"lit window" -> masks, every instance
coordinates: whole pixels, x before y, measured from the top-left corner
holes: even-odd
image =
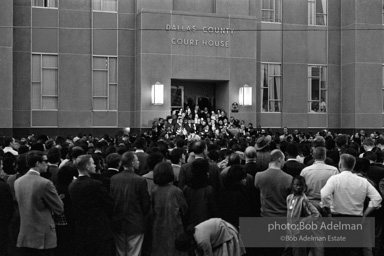
[[[58,109],[58,55],[38,54],[32,54],[32,104],[31,108],[37,110],[45,109],[54,110]]]
[[[281,23],[282,17],[282,11],[281,13],[282,7],[282,1],[280,0],[262,0],[262,5],[261,9],[262,15],[262,21],[267,22],[272,22]]]
[[[263,63],[261,66],[261,92],[262,112],[281,112],[281,64],[277,64]]]
[[[58,6],[58,0],[32,0],[32,6],[37,7],[53,8],[57,8]]]
[[[117,57],[93,57],[93,110],[117,110],[117,83],[118,85],[117,76]]]
[[[327,24],[327,0],[308,0],[308,24],[311,25],[326,26]]]
[[[308,66],[308,84],[309,88],[308,103],[308,110],[310,113],[327,112],[327,74],[325,66]]]
[[[93,0],[93,9],[94,11],[111,12],[117,12],[117,0]]]

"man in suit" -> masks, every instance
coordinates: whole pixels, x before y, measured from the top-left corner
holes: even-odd
[[[73,208],[73,212],[75,219],[76,238],[78,243],[77,246],[77,251],[78,255],[92,256],[94,255],[107,256],[112,255],[111,249],[113,242],[112,229],[111,231],[110,221],[113,210],[113,202],[106,188],[101,181],[92,179],[90,175],[96,173],[94,161],[91,155],[80,155],[75,161],[79,176],[77,180],[70,184],[69,189],[69,194],[72,201]]]
[[[106,158],[106,164],[107,170],[102,173],[101,175],[105,178],[105,182],[107,187],[107,190],[110,191],[110,181],[111,177],[119,173],[119,168],[118,170],[121,160],[121,155],[117,153],[110,153]]]
[[[138,169],[140,163],[136,154],[129,152],[125,152],[122,157],[121,166],[125,169],[120,173],[111,177],[111,194],[114,200],[115,204],[113,215],[113,231],[116,245],[117,255],[126,256],[124,255],[137,256],[141,255],[142,243],[143,245],[145,227],[144,222],[144,218],[148,213],[150,209],[150,197],[147,188],[147,181],[135,173],[135,169]]]
[[[286,161],[282,170],[286,173],[291,175],[293,177],[300,175],[301,171],[306,167],[305,165],[297,161],[298,151],[298,146],[296,142],[292,142],[288,144],[286,149],[287,157],[287,161]]]
[[[134,144],[136,148],[135,154],[136,154],[140,163],[138,170],[134,170],[137,171],[137,174],[142,175],[146,174],[148,168],[146,162],[148,155],[145,151],[146,147],[146,141],[144,138],[141,137],[137,138]]]
[[[244,153],[245,157],[245,162],[244,169],[246,172],[246,173],[251,175],[253,179],[255,176],[257,171],[256,166],[256,151],[254,147],[252,146],[248,146],[250,147],[247,147]]]
[[[222,186],[222,183],[220,177],[220,172],[218,167],[216,164],[210,163],[209,170],[209,176],[210,184],[213,188],[216,195],[218,195],[220,190]],[[181,166],[179,176],[179,182],[178,186],[182,189],[183,187],[189,183],[192,177],[191,166],[193,161],[190,162]],[[206,143],[203,141],[196,141],[192,147],[195,156],[195,160],[201,158],[206,158],[207,152],[208,151]]]
[[[20,231],[18,236],[17,245],[19,251],[19,255],[52,255],[54,249],[57,245],[56,231],[54,221],[52,217],[52,212],[58,215],[64,212],[63,204],[52,182],[40,176],[40,174],[46,172],[47,168],[47,157],[42,151],[30,151],[27,156],[27,165],[31,168],[26,174],[15,181],[15,195],[18,203],[20,214]]]

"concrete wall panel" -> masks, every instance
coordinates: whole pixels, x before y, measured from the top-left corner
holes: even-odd
[[[63,27],[67,29],[70,28],[90,28],[91,26],[91,12],[87,11],[82,11],[64,10],[60,10],[59,15],[59,21],[60,27]],[[63,41],[62,38],[61,41]]]
[[[173,1],[173,10],[178,11],[193,12],[214,13],[215,13],[216,9],[216,0],[196,0],[192,1],[186,0],[176,0],[178,1]]]
[[[260,116],[260,123],[256,124],[266,128],[267,127],[273,128],[280,127],[278,128],[282,127],[282,118],[281,113],[261,113]]]
[[[58,29],[43,29],[39,28],[41,29],[32,29],[32,52],[54,53],[58,53]]]
[[[216,0],[216,13],[222,15],[222,14],[239,15],[249,15],[249,12],[250,0],[239,0],[235,1],[231,0]]]
[[[93,54],[96,55],[117,55],[117,31],[115,30],[99,29],[94,29],[93,36]]]
[[[135,101],[138,96],[135,93],[135,58],[131,57],[123,57],[119,56],[118,59],[118,111],[135,111]]]
[[[292,24],[307,25],[308,23],[308,1],[306,0],[282,0],[283,8],[282,7],[283,11],[282,14],[283,18],[282,19],[285,24]],[[291,15],[293,14],[298,14],[296,15]]]
[[[355,2],[356,18],[355,22],[357,23],[374,24],[382,24],[382,14],[383,4],[381,0],[356,0]]]
[[[308,119],[308,128],[327,128],[328,126],[328,118],[327,114],[314,114],[310,113],[307,115]]]
[[[143,9],[147,9],[166,10],[172,10],[173,8],[173,0],[136,0],[136,4],[137,12],[139,12]],[[187,1],[190,2],[196,2],[194,1]],[[213,1],[211,0],[210,0],[208,1]],[[202,2],[201,0],[199,1]]]
[[[32,111],[32,127],[37,126],[58,126],[58,112],[56,111]]]
[[[308,113],[308,66],[304,64],[283,64],[282,75],[283,76],[282,83],[283,81],[282,90],[283,94],[282,99],[282,105],[284,113],[298,114],[301,113]]]
[[[92,75],[91,64],[92,58],[88,55],[60,54],[59,58],[60,62],[59,81],[59,109],[66,111],[91,111],[92,107]]]
[[[308,63],[308,32],[304,30],[302,26],[288,25],[283,24],[283,56],[284,62],[304,63]]]
[[[231,57],[250,58],[256,58],[257,44],[256,35],[257,37],[256,27],[257,29],[257,23],[256,19],[242,19],[230,18],[230,26],[235,29],[234,34],[230,36]]]
[[[383,58],[382,60],[383,52],[383,42],[382,25],[369,25],[369,26],[357,24],[355,34],[355,54],[356,58],[355,61],[358,62],[379,63],[383,63]]]
[[[297,113],[283,113],[282,116],[282,122],[281,127],[286,127],[303,128],[307,128],[308,126],[308,118],[306,113],[301,114]]]
[[[58,26],[58,11],[57,9],[39,8],[32,8],[32,26],[38,28],[38,27],[47,28],[45,27],[57,28]]]
[[[117,111],[93,111],[93,126],[110,127],[116,127],[117,125]]]
[[[281,30],[282,28],[281,24],[261,23],[261,32],[259,33],[260,37],[260,48],[262,49],[260,52],[260,60],[263,62],[282,62],[282,34]]]
[[[327,30],[323,29],[324,28],[320,28],[315,30],[309,31],[307,32],[308,36],[308,48],[307,46],[308,52],[308,63],[319,64],[327,64],[328,50],[328,45]]]
[[[25,52],[14,52],[13,55],[13,110],[24,110],[31,111],[31,53]],[[18,115],[15,115],[14,119],[18,119]]]
[[[60,53],[89,54],[91,54],[91,31],[88,29],[60,29]]]
[[[91,127],[92,125],[92,112],[90,111],[76,110],[71,110],[65,111],[60,110],[58,113],[58,121],[59,127],[64,128],[80,128]]]
[[[60,10],[64,10],[83,11],[91,11],[91,8],[92,0],[65,0],[60,2],[59,4]],[[120,2],[133,2],[131,1],[117,1]]]

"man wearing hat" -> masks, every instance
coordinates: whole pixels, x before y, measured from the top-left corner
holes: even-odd
[[[268,136],[262,136],[257,139],[255,147],[256,150],[257,160],[256,166],[257,172],[263,171],[267,169],[270,161],[270,150],[269,145],[272,139],[270,135],[266,135]]]

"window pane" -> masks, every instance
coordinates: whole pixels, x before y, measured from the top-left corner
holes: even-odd
[[[311,87],[311,100],[319,100],[319,79],[317,78],[312,78],[311,81],[312,86]]]
[[[117,110],[117,85],[110,85],[109,88],[109,110]]]
[[[93,69],[101,69],[108,70],[108,58],[104,57],[94,57],[93,60]]]
[[[276,0],[275,13],[275,22],[281,22],[282,18],[280,17],[282,17],[281,8],[281,4],[282,4],[281,0]]]
[[[326,96],[326,91],[324,90],[321,91],[320,107],[320,112],[326,112],[326,101],[327,103]]]
[[[324,89],[326,88],[326,84],[327,78],[326,68],[324,67],[322,68],[321,69],[321,88]]]
[[[58,102],[57,97],[43,97],[42,100],[42,108],[45,109],[58,109]]]
[[[103,0],[103,9],[101,10],[106,11],[116,12],[117,10],[117,0]]]
[[[326,15],[320,14],[316,14],[316,25],[326,25]]]
[[[262,21],[271,22],[275,21],[274,20],[274,12],[272,11],[266,10],[262,10]]]
[[[117,83],[117,59],[115,58],[109,58],[109,83]]]
[[[39,83],[32,83],[32,109],[41,109],[41,84]]]
[[[311,25],[316,25],[315,22],[315,16],[316,18],[315,11],[315,3],[310,1],[308,3],[308,24]]]
[[[42,58],[42,63],[43,61],[42,65],[43,69],[45,67],[56,68],[58,67],[57,58],[58,60],[57,56],[47,55],[43,55]]]
[[[327,0],[316,0],[316,13],[319,14],[326,14],[327,12]]]
[[[319,112],[319,103],[318,101],[314,101],[312,102],[311,103],[311,108],[310,112]]]
[[[43,71],[42,90],[42,94],[45,95],[57,95],[58,93],[57,89],[58,85],[57,74],[58,73],[57,70],[54,70],[46,69],[44,70]]]
[[[280,102],[278,101],[271,101],[270,104],[270,111],[273,112],[280,112]]]
[[[262,9],[273,9],[273,1],[275,0],[263,0],[262,3]]]
[[[107,98],[94,98],[93,102],[94,104],[93,109],[96,110],[107,110]]]
[[[312,67],[311,70],[312,71],[311,76],[314,77],[319,77],[320,73],[319,67]]]
[[[262,111],[269,111],[268,104],[268,89],[266,88],[262,90]]]
[[[107,72],[105,71],[94,71],[93,74],[93,85],[94,83],[93,90],[93,96],[107,96],[108,81],[107,80]]]
[[[32,81],[35,82],[40,82],[41,80],[41,56],[39,55],[32,55]]]
[[[57,7],[57,0],[47,0],[48,2],[48,6],[46,7]]]
[[[37,6],[44,7],[44,0],[33,0],[32,5],[33,6]]]
[[[103,0],[93,0],[93,10],[100,11],[101,11],[101,1]]]

